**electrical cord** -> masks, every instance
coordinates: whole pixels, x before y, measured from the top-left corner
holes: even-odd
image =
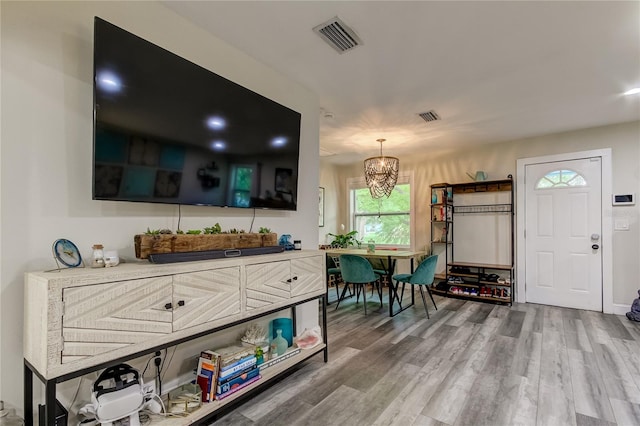
[[[250,227],[249,232],[250,234],[252,231],[252,229],[256,215],[256,208],[253,208],[253,216]]]
[[[144,376],[146,372],[149,365],[150,361],[156,357],[156,355],[152,356],[148,359],[148,360],[144,369],[142,373],[142,376]]]
[[[173,347],[173,349],[172,354],[169,359],[166,363],[166,368],[165,370],[164,360],[165,362],[167,358],[167,354],[165,352],[165,359],[163,360],[162,371],[162,379],[164,379],[165,374],[166,376],[166,371],[167,371],[169,367],[176,352],[177,348],[180,345],[177,345]]]
[[[157,373],[156,376],[158,383],[158,393],[161,394],[162,392],[162,382],[160,372],[161,374],[161,358],[157,355],[154,359],[154,363],[156,366]]]

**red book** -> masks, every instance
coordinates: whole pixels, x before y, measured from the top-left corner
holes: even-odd
[[[202,402],[208,402],[210,401],[210,397],[211,383],[210,378],[202,375],[198,375],[196,381],[197,379],[197,383],[201,389],[202,393],[201,394],[201,398]]]

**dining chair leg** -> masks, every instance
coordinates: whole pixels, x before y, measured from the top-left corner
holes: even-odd
[[[338,299],[335,310],[337,310],[341,301],[343,300],[346,292],[349,285],[349,284],[345,282],[345,286],[344,287],[341,295]]]
[[[383,292],[382,285],[380,281],[378,281],[377,284],[378,284],[377,289],[378,287],[378,294],[380,301],[381,308],[383,305],[382,298]]]
[[[424,305],[428,320],[430,318],[429,315],[426,301],[423,290],[422,285],[419,285],[420,294]]]
[[[335,281],[336,296],[339,300],[339,282],[342,280],[340,280],[337,275]],[[345,286],[346,288],[346,283]]]
[[[402,303],[402,302],[405,290],[405,282],[402,282],[402,292],[400,293],[399,300],[400,306]],[[413,289],[412,290],[413,292]]]
[[[360,285],[362,288],[363,299],[364,309],[365,317],[367,314],[367,310],[366,293],[366,289],[363,287],[367,284],[360,284]]]
[[[430,290],[430,286],[429,285],[425,285],[425,286],[427,289],[427,291],[434,305],[435,310],[437,310],[437,306]]]

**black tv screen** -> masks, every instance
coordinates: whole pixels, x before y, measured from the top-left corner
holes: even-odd
[[[198,205],[296,210],[300,130],[301,114],[239,85],[97,17],[94,23],[94,118],[93,199]]]

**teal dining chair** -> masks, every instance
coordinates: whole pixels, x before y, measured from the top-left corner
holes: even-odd
[[[397,274],[393,275],[392,280],[395,281],[396,297],[399,284],[402,283],[402,291],[404,294],[405,284],[416,285],[420,290],[420,292],[427,316],[429,319],[429,314],[425,297],[423,290],[423,286],[425,287],[436,310],[438,309],[432,295],[430,288],[434,281],[438,255],[431,255],[424,259],[418,266],[413,274]]]
[[[329,286],[334,285],[336,292],[336,299],[339,299],[339,284],[342,280],[342,276],[339,262],[339,258],[336,256],[327,256],[327,266],[328,284]]]
[[[378,295],[380,299],[380,304],[382,308],[382,291],[380,285],[380,275],[375,273],[372,266],[366,258],[356,255],[342,254],[339,258],[340,268],[343,281],[345,285],[336,306],[336,311],[340,303],[344,299],[348,286],[353,284],[356,294],[356,304],[359,300],[360,293],[363,295],[363,299],[365,315],[367,314],[366,292],[365,285],[372,284],[377,287]]]

